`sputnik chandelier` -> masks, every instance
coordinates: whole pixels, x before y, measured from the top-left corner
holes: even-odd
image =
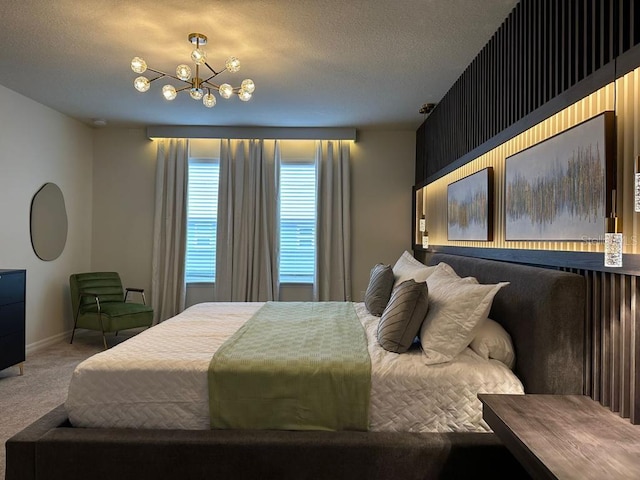
[[[228,83],[216,84],[211,81],[225,71],[233,73],[238,72],[240,68],[240,62],[237,58],[232,56],[228,58],[225,64],[225,68],[219,71],[214,70],[207,62],[206,52],[200,48],[207,44],[207,37],[199,33],[190,33],[187,38],[195,47],[191,54],[191,58],[195,64],[195,75],[192,76],[192,70],[187,64],[181,64],[176,67],[176,76],[149,67],[141,57],[134,57],[131,62],[131,69],[136,73],[141,74],[148,70],[159,75],[150,79],[143,76],[137,77],[134,81],[134,87],[140,92],[145,92],[149,90],[151,82],[167,77],[186,83],[182,88],[177,88],[170,84],[164,85],[162,89],[162,93],[165,99],[170,101],[176,98],[178,93],[182,91],[189,91],[191,98],[202,101],[206,107],[211,108],[216,105],[216,98],[211,91],[217,91],[222,98],[229,99],[233,94],[237,94],[240,99],[245,102],[250,100],[255,89],[255,83],[250,79],[243,80],[240,87],[234,87]],[[204,79],[200,77],[200,66],[206,66],[210,71],[210,75]]]

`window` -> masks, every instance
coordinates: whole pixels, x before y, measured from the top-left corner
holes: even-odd
[[[316,170],[314,162],[302,162],[282,161],[280,169],[280,246],[279,275],[281,283],[313,283],[315,274],[316,228]]]
[[[316,233],[316,167],[313,158],[314,143],[309,143],[310,147],[305,150],[292,148],[290,144],[280,164],[278,221],[279,225],[279,279],[281,283],[292,283],[313,284],[315,275]],[[187,283],[214,283],[216,279],[216,246],[220,164],[219,159],[219,151],[208,145],[200,146],[194,142],[190,148],[195,149],[197,153],[189,158],[187,202],[187,237],[185,279]]]
[[[187,239],[185,277],[187,283],[206,282],[215,282],[217,217],[218,203],[219,171],[219,160],[190,158],[188,169],[187,224]]]

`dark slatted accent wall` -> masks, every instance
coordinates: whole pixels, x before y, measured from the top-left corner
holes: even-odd
[[[424,183],[429,178],[564,92],[640,42],[640,2],[636,0],[521,0],[496,33],[450,89],[417,132],[416,184]]]

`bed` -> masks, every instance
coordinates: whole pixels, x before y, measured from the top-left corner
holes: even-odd
[[[64,406],[58,407],[7,442],[7,479],[102,478],[200,478],[213,475],[222,478],[450,478],[488,473],[497,478],[527,477],[492,433],[479,433],[487,428],[475,413],[467,424],[455,421],[456,429],[441,418],[426,431],[401,422],[394,413],[378,410],[372,395],[371,432],[341,431],[207,430],[202,408],[185,424],[164,424],[160,413],[150,425],[131,423],[118,425],[93,419],[82,429],[83,419],[77,413],[84,405],[69,405],[74,427]],[[460,276],[474,276],[482,283],[511,282],[496,294],[490,315],[511,334],[517,353],[515,372],[527,393],[583,393],[584,284],[581,276],[545,269],[434,253],[427,261],[431,266],[446,261]],[[360,307],[359,318],[367,331],[373,322]],[[139,349],[135,341],[128,340],[129,348],[119,350],[126,356]],[[372,363],[372,389],[381,382]],[[197,318],[208,306],[194,308]],[[408,396],[418,395],[423,388],[417,387]],[[97,369],[101,361],[98,357],[92,361]],[[250,311],[259,306],[245,305],[244,309]],[[377,354],[369,341],[369,353]],[[70,392],[71,404],[75,401],[75,393]],[[172,329],[171,322],[164,329]]]

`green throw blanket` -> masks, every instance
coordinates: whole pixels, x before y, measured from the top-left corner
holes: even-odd
[[[368,354],[366,335],[351,302],[290,303],[268,302],[215,353],[210,363],[208,375],[211,428],[311,430],[367,430],[370,389],[370,359]]]

